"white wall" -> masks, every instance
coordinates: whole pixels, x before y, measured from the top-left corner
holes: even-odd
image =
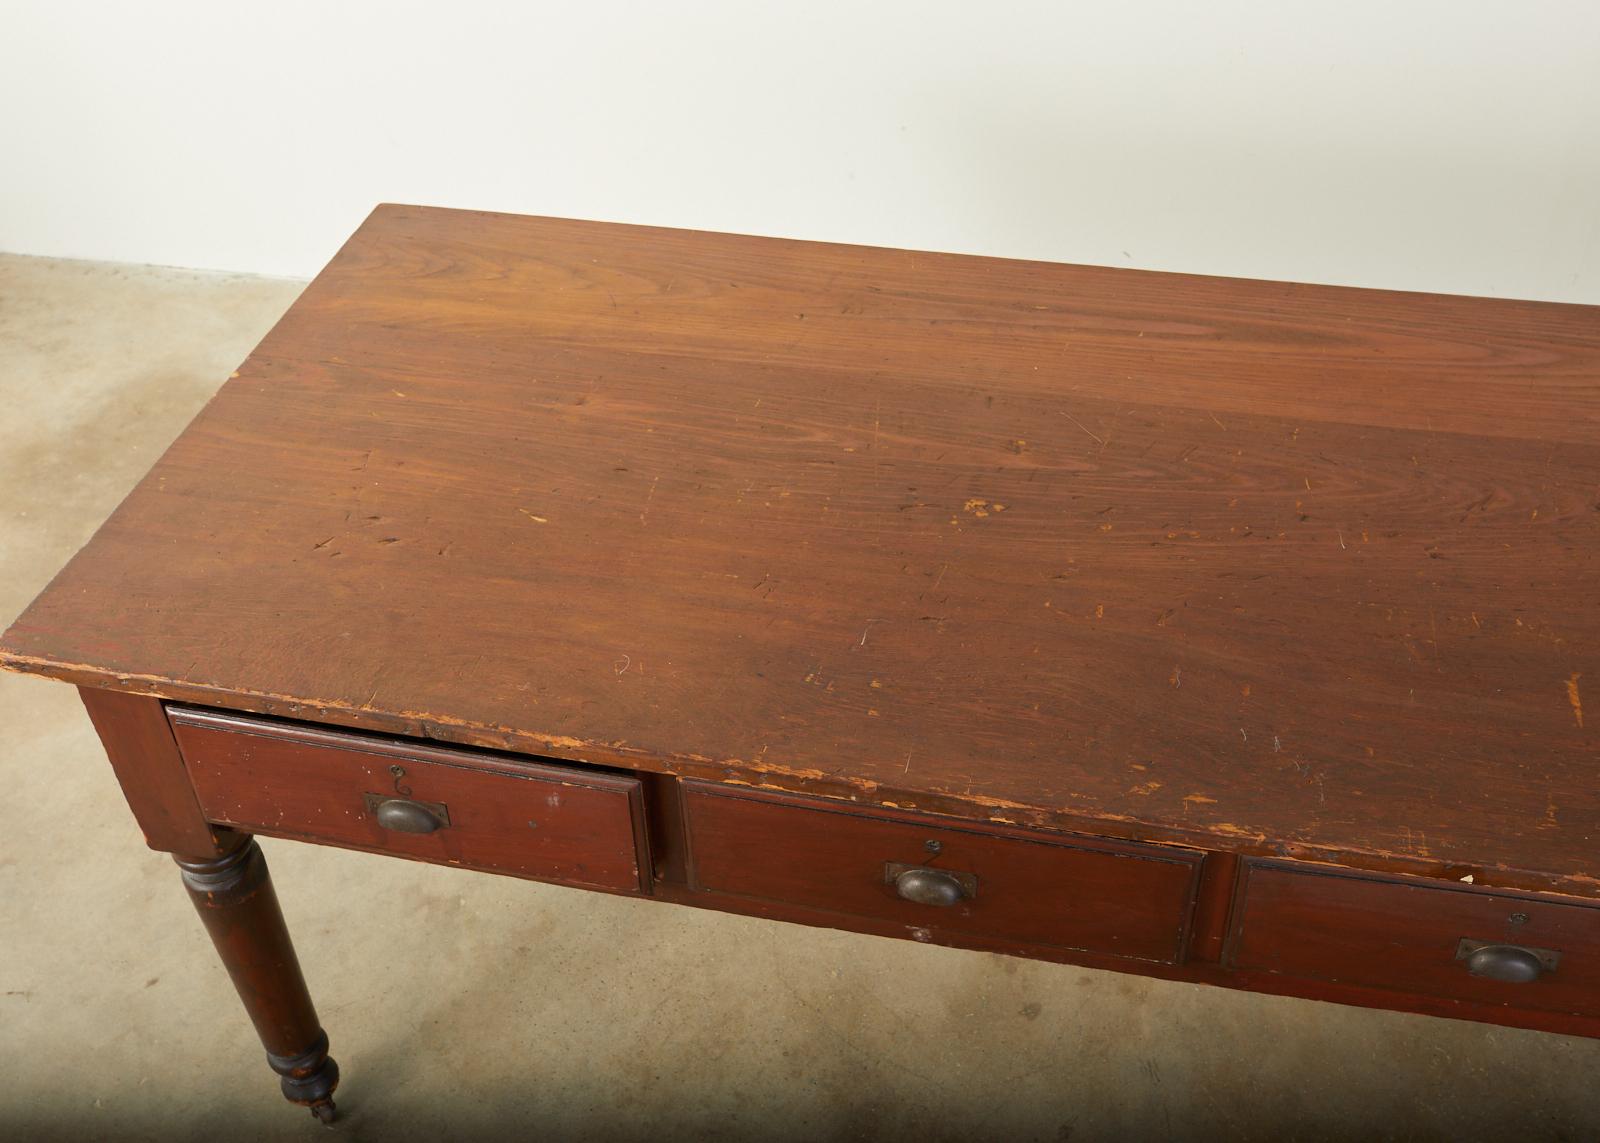
[[[377,201],[406,201],[1071,261],[1600,303],[1600,4],[1592,0],[1332,0],[1001,3],[993,0],[588,3],[158,0],[143,4],[0,0],[0,250],[309,276]]]

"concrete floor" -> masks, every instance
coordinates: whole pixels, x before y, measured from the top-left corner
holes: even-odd
[[[270,840],[263,843],[341,1071],[339,1134],[356,1141],[529,1135],[552,1140],[1298,1140],[1595,1139],[1600,1133],[1600,1042],[1211,989],[726,916]],[[0,675],[0,1138],[326,1139],[308,1115],[285,1104],[167,858],[145,849],[73,690],[61,684]],[[298,292],[300,283],[135,267],[0,256],[0,624],[7,623],[94,529]]]

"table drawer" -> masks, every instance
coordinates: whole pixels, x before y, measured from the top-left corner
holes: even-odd
[[[683,783],[694,888],[900,922],[917,935],[961,934],[1169,963],[1182,960],[1201,856],[1188,850],[965,825],[925,815],[861,809],[816,798],[755,792],[693,781]]]
[[[631,776],[531,761],[514,756],[423,745],[378,736],[284,723],[209,710],[172,706],[168,718],[201,806],[210,821],[256,832],[308,839],[442,863],[623,892],[649,892],[641,782]]]
[[[1600,907],[1544,900],[1449,884],[1347,874],[1268,860],[1246,862],[1226,955],[1229,966],[1433,996],[1525,1008],[1592,1013],[1600,999]],[[1487,972],[1532,977],[1518,981],[1480,974]]]

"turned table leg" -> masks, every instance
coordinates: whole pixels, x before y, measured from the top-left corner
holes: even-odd
[[[309,1109],[321,1122],[331,1122],[335,1113],[332,1094],[339,1080],[337,1064],[328,1056],[328,1040],[319,1023],[285,925],[264,857],[254,838],[240,833],[226,840],[222,855],[196,858],[175,855],[185,885],[257,1031],[286,1098]]]

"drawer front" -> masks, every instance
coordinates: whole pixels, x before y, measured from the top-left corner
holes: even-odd
[[[1201,856],[1188,850],[1037,835],[952,824],[947,819],[857,809],[820,799],[759,793],[692,781],[683,783],[694,888],[900,922],[914,935],[962,934],[1174,964],[1182,959]]]
[[[649,892],[641,782],[628,776],[528,761],[513,756],[419,745],[372,735],[301,726],[194,708],[169,707],[169,720],[202,808],[210,821],[263,833],[308,839],[437,862],[621,892]]]
[[[1593,1013],[1600,998],[1600,908],[1457,887],[1311,870],[1266,859],[1246,863],[1226,957],[1231,967],[1394,990],[1423,995],[1546,1010]],[[1474,973],[1475,968],[1520,976],[1534,974],[1530,980],[1507,980]],[[1468,959],[1481,946],[1491,946],[1480,960]]]

